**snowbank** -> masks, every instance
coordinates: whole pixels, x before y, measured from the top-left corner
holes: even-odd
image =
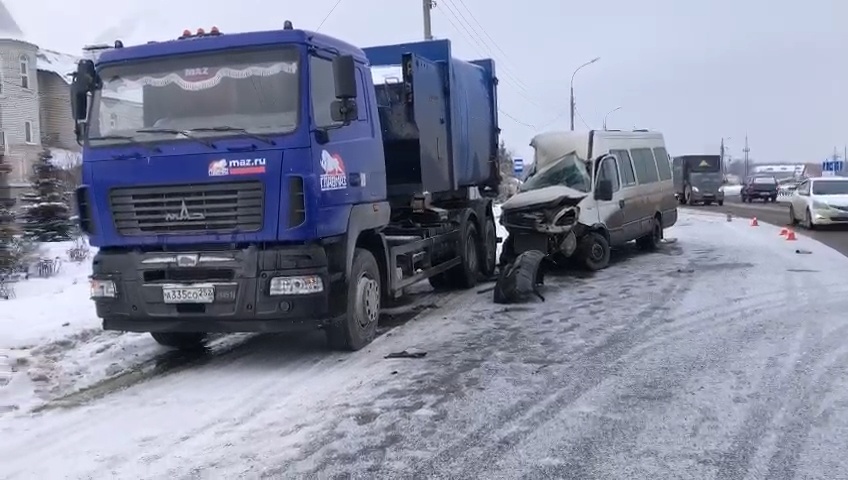
[[[15,298],[0,301],[0,398],[0,415],[4,409],[24,410],[44,401],[87,387],[107,377],[116,375],[164,351],[147,335],[103,331],[89,296],[88,277],[91,271],[91,260],[76,263],[69,261],[67,252],[73,245],[73,241],[46,245],[39,254],[40,258],[61,258],[60,272],[49,278],[39,278],[35,275],[14,285]]]

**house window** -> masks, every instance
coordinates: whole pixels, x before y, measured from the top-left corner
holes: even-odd
[[[34,140],[33,123],[28,121],[26,122],[25,123],[25,142],[28,144],[35,144]]]
[[[111,113],[113,114],[110,114],[110,128],[114,130],[116,128],[117,124],[118,117],[117,116],[115,113]]]
[[[29,62],[28,57],[23,54],[20,58],[21,82],[21,86],[26,89],[30,88]]]

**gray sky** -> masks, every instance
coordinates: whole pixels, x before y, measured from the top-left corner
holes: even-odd
[[[749,135],[751,155],[759,161],[819,161],[848,142],[848,2],[833,0],[788,1],[784,0],[640,0],[612,0],[589,2],[541,0],[517,2],[483,0],[439,0],[433,15],[434,36],[451,38],[457,56],[464,58],[494,57],[498,63],[501,81],[499,91],[503,137],[517,153],[530,156],[529,139],[540,129],[568,129],[568,84],[574,68],[598,55],[602,60],[578,73],[575,82],[578,111],[577,128],[600,128],[606,112],[621,107],[609,116],[609,128],[649,128],[664,132],[672,154],[717,152],[721,136],[727,137],[731,155],[741,157],[745,133]],[[47,48],[73,53],[111,28],[125,32],[118,36],[127,44],[175,38],[186,28],[218,26],[225,32],[277,29],[289,18],[298,28],[316,29],[337,0],[284,1],[256,0],[229,1],[217,0],[76,0],[6,0],[7,6],[29,38]],[[320,30],[363,46],[422,39],[421,0],[343,0]],[[52,17],[44,12],[63,12]]]

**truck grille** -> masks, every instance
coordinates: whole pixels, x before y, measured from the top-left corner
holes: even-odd
[[[110,191],[110,207],[118,233],[123,235],[254,232],[262,229],[263,211],[263,188],[261,182],[232,182],[224,183],[117,188]]]

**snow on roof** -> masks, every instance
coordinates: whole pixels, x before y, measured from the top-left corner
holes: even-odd
[[[80,57],[45,49],[40,49],[37,54],[37,66],[38,70],[49,71],[57,74],[69,84],[72,80],[72,73],[76,71],[78,62]]]
[[[8,39],[31,43],[26,37],[24,33],[17,23],[4,3],[0,0],[0,39]]]

